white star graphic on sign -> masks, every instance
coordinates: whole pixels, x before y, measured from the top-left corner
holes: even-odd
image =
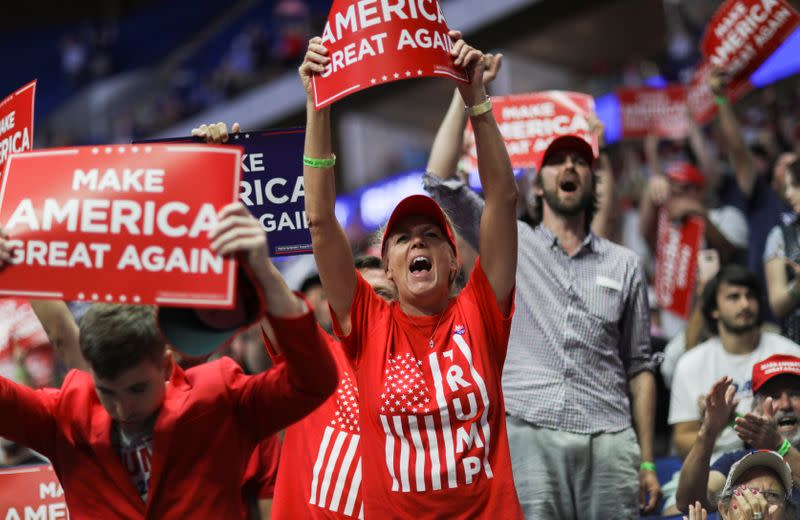
[[[395,79],[398,79],[400,77],[399,73],[394,73],[393,75]]]
[[[406,77],[410,77],[411,76],[411,72],[410,71],[406,71],[405,74]]]
[[[417,72],[418,75],[422,75],[423,73],[424,72],[420,69],[418,69]]]
[[[383,81],[387,81],[388,77],[385,75],[383,75],[382,78]]]
[[[377,82],[377,80],[373,78],[372,77],[371,82],[372,84],[376,84]]]

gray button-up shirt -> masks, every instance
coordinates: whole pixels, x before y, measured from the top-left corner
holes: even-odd
[[[535,228],[518,221],[518,263],[516,281],[515,312],[503,375],[503,388],[507,413],[540,427],[585,434],[620,431],[631,426],[628,380],[642,371],[654,369],[649,336],[649,312],[645,285],[639,259],[634,252],[590,233],[577,253],[569,257],[559,245],[557,239],[543,224]],[[462,237],[477,249],[480,217],[484,204],[481,198],[458,180],[442,181],[427,173],[424,178],[425,188],[450,216]]]

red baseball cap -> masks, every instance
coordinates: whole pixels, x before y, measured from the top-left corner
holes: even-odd
[[[756,392],[768,381],[773,378],[780,375],[788,374],[800,376],[800,358],[789,355],[775,354],[754,365],[752,371],[752,391]]]
[[[423,195],[412,195],[405,198],[399,202],[393,211],[385,227],[381,245],[381,256],[385,253],[386,240],[392,233],[393,229],[399,221],[408,216],[423,216],[428,217],[435,221],[443,231],[454,253],[457,255],[457,250],[454,233],[449,221],[441,207],[430,197]]]
[[[568,134],[557,137],[550,143],[541,157],[537,167],[536,171],[539,172],[549,156],[556,152],[564,150],[571,150],[576,152],[588,162],[591,166],[596,158],[591,144],[583,138],[575,134]]]
[[[666,171],[666,175],[670,181],[694,185],[700,188],[705,187],[705,176],[699,169],[690,163],[679,161],[671,164]]]

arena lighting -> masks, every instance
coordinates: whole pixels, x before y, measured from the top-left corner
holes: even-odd
[[[355,200],[350,196],[341,196],[337,198],[335,205],[335,215],[340,224],[346,229],[352,221],[355,211]]]
[[[750,79],[751,83],[757,88],[763,87],[792,75],[800,71],[800,29],[798,29],[787,38],[783,43],[753,74]]]
[[[415,194],[426,194],[423,189],[421,178],[422,172],[417,170],[398,175],[371,185],[358,191],[354,194],[360,214],[361,225],[368,231],[374,230],[386,223],[391,212],[398,203],[406,197]]]

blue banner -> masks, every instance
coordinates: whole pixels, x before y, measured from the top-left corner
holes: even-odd
[[[232,134],[227,144],[241,146],[245,149],[242,158],[242,177],[240,199],[261,224],[268,235],[271,256],[276,257],[312,253],[311,239],[304,207],[304,192],[302,159],[305,136],[305,128],[296,128]],[[139,142],[199,142],[195,137],[178,137],[144,141]]]

